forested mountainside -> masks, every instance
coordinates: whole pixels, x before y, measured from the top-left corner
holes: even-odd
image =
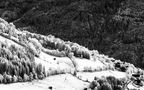
[[[100,52],[120,60],[132,63],[139,67],[144,68],[144,44],[143,46],[144,41],[143,18],[144,20],[143,13],[144,4],[143,0],[0,0],[0,11],[1,17],[9,22],[13,22],[18,28],[45,35],[51,34],[64,40],[75,42],[80,44],[91,49],[95,49]]]

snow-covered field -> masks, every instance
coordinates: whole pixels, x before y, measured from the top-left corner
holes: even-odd
[[[47,53],[41,52],[40,55],[40,57],[38,58],[35,57],[35,61],[37,64],[40,63],[45,67],[46,71],[50,71],[51,69],[51,71],[58,70],[56,71],[61,71],[69,73],[71,72],[72,74],[74,72],[74,68],[73,64],[70,59],[71,58],[65,57],[58,57],[46,54]]]
[[[75,58],[75,62],[76,60],[78,67],[77,65],[77,70],[81,72],[82,71],[91,70],[92,71],[101,70],[105,68],[106,66],[98,60],[94,61],[86,59]]]
[[[90,82],[92,82],[93,81],[95,77],[100,78],[105,77],[112,76],[118,79],[123,79],[127,78],[127,77],[126,73],[118,71],[114,71],[108,70],[107,71],[103,71],[93,72],[79,72],[77,73],[77,77],[78,77],[83,80],[86,81],[86,80]]]
[[[88,87],[89,83],[84,82],[69,74],[60,74],[62,75],[58,75],[50,76],[48,77],[43,80],[35,80],[31,82],[16,83],[4,85],[5,84],[0,84],[0,89],[3,90],[50,90],[49,87],[50,87],[54,88],[51,90],[82,90],[86,87]]]

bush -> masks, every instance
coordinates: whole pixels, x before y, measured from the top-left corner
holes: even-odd
[[[3,80],[5,84],[13,82],[12,81],[12,76],[7,74],[6,71],[3,75],[4,79],[5,80]]]
[[[112,86],[113,87],[117,85],[117,81],[118,81],[115,77],[111,76],[110,76],[106,78],[107,80]]]
[[[83,58],[90,59],[90,52],[87,50],[86,50],[82,52]]]
[[[89,86],[89,88],[94,89],[97,87],[99,87],[101,85],[95,80],[91,82]]]
[[[126,72],[127,70],[126,66],[123,66],[120,68],[122,72]]]
[[[31,43],[28,44],[29,50],[33,55],[34,55],[38,57],[39,57],[39,52],[40,51],[36,50],[35,46]]]
[[[35,78],[34,77],[33,73],[30,73],[29,78],[30,82],[31,81]]]
[[[18,78],[15,74],[12,78],[12,82],[15,83],[18,81]]]
[[[34,73],[33,77],[34,79],[38,79],[38,77],[36,73]]]
[[[39,75],[43,74],[42,73],[42,64],[38,64],[36,68],[36,73]]]
[[[123,85],[118,85],[114,87],[114,90],[123,90],[125,89],[121,86]]]
[[[40,74],[42,75],[38,75],[38,79],[43,79],[45,77],[44,74]]]
[[[3,83],[4,78],[2,74],[0,74],[0,83]]]
[[[113,90],[111,86],[108,82],[106,82],[102,84],[100,90]],[[114,90],[116,90],[115,88]]]
[[[18,82],[22,82],[23,80],[21,76],[18,76]]]
[[[24,82],[29,81],[29,76],[26,74],[24,74],[23,79]]]

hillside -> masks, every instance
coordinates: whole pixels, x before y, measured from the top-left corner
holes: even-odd
[[[86,89],[95,90],[125,90],[129,89],[132,90],[132,88],[143,90],[144,72],[143,70],[144,66],[144,62],[143,58],[144,54],[143,41],[143,10],[144,4],[142,0],[73,0],[1,0],[0,3],[0,72],[0,86],[4,89],[8,89],[10,88],[15,90],[22,89],[34,89],[43,90],[47,89],[62,90],[88,90]]]
[[[69,41],[64,41],[51,35],[46,36],[34,33],[31,33],[27,31],[22,31],[18,29],[11,23],[9,23],[2,19],[0,19],[0,56],[0,83],[5,83],[0,85],[0,87],[7,90],[8,89],[12,90],[12,89],[16,90],[21,89],[32,89],[43,90],[52,88],[55,90],[82,90],[88,88],[92,90],[95,88],[100,88],[97,90],[104,90],[101,88],[112,88],[109,90],[117,90],[114,88],[118,88],[120,90],[125,90],[126,88],[130,88],[134,87],[135,88],[144,88],[138,85],[143,83],[143,76],[144,71],[139,68],[137,68],[133,65],[129,63],[123,62],[114,59],[99,53],[95,50],[90,50],[76,43],[73,43]],[[141,73],[141,83],[140,83],[136,84],[136,78],[132,75],[138,72]],[[134,83],[139,87],[132,86]],[[79,86],[77,83],[75,82],[79,82]],[[8,84],[12,82],[14,84]],[[99,84],[99,86],[96,85]]]
[[[9,22],[13,22],[16,26],[16,27],[40,34],[47,35],[51,34],[57,37],[68,41],[75,42],[88,48],[92,50],[94,49],[99,51],[99,52],[104,54],[126,62],[133,63],[136,67],[144,68],[143,51],[144,51],[143,40],[144,33],[143,32],[143,21],[144,23],[143,12],[144,2],[141,0],[117,0],[119,1],[113,0],[41,0],[5,0],[1,0],[1,6],[0,4],[1,12],[1,17]]]

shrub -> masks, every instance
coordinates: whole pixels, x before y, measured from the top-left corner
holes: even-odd
[[[106,78],[107,80],[112,86],[113,88],[116,84],[117,86],[117,81],[119,81],[115,78],[116,77],[110,76]]]
[[[21,76],[18,76],[18,82],[22,82],[23,80]]]
[[[118,85],[114,87],[114,90],[123,90],[125,89],[121,86],[123,85]]]
[[[64,50],[65,47],[63,43],[59,41],[58,43],[57,41],[56,48],[59,49],[60,51]]]
[[[45,77],[44,74],[40,74],[42,75],[38,75],[38,79],[43,79]]]
[[[89,86],[89,88],[94,89],[95,89],[95,88],[100,86],[98,82],[95,80],[91,82]]]
[[[6,71],[3,75],[4,78],[4,82],[5,84],[13,82],[12,81],[12,76],[7,74]]]
[[[19,70],[18,66],[14,66],[14,72],[13,70],[14,75],[19,76]]]
[[[29,78],[30,82],[31,81],[35,78],[34,77],[33,73],[30,73]]]
[[[8,63],[6,59],[4,58],[0,58],[0,72],[2,75],[5,71],[6,73],[6,71],[8,67]]]
[[[12,44],[9,48],[9,50],[13,53],[11,54],[15,54],[17,51],[18,50],[16,46]]]
[[[23,79],[24,82],[29,81],[29,76],[26,74],[24,74]]]
[[[113,90],[111,86],[108,82],[106,82],[102,84],[100,90]],[[115,90],[116,90],[116,89],[115,88]]]
[[[27,64],[25,65],[26,73],[27,74],[29,75],[30,74],[30,70]]]
[[[29,43],[28,46],[30,52],[34,55],[38,57],[39,55],[39,54],[35,47],[32,43]]]
[[[97,81],[100,85],[101,86],[104,82],[108,82],[107,81],[105,78],[105,77],[102,78],[97,80]]]
[[[15,74],[12,78],[12,82],[15,83],[18,81],[18,78]]]
[[[38,79],[38,77],[36,73],[34,73],[33,76],[34,79]]]
[[[27,54],[28,59],[29,57],[30,62],[34,62],[34,54],[32,54],[28,49],[26,56]]]
[[[120,68],[122,72],[126,72],[127,69],[126,66],[123,66]]]
[[[90,59],[90,54],[88,50],[85,50],[82,52],[83,58]]]
[[[2,74],[0,74],[0,83],[3,83],[4,78]]]
[[[7,70],[6,71],[8,74],[13,75],[14,73],[13,74],[14,70],[14,65],[13,67],[12,62],[9,61],[7,65]]]
[[[32,38],[29,40],[33,43],[34,47],[35,45],[37,49],[41,49],[42,47],[42,46],[36,38]]]
[[[11,60],[12,60],[12,54],[8,48],[3,48],[4,50],[3,54],[4,53],[6,57],[6,59]]]
[[[76,55],[78,57],[84,58],[83,57],[82,52],[83,52],[81,48],[79,48],[78,50],[77,48]]]
[[[72,59],[74,55],[75,54],[71,52],[71,53],[68,54],[68,56],[71,60]]]
[[[42,73],[42,64],[38,64],[36,68],[36,71],[38,75],[41,75]]]

